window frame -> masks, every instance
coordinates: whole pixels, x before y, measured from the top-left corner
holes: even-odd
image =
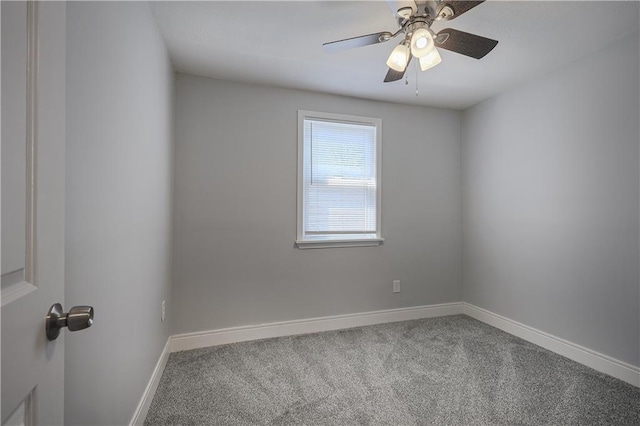
[[[383,243],[382,232],[382,178],[382,120],[377,118],[303,110],[298,110],[297,192],[297,234],[296,245],[299,249],[320,248],[354,247],[377,246]],[[314,240],[304,239],[304,140],[304,123],[306,119],[351,124],[373,126],[376,130],[376,139],[375,143],[376,157],[376,236],[372,238],[355,239],[351,238],[339,238],[320,240]]]

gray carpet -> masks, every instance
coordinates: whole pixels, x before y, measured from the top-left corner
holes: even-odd
[[[599,424],[624,425],[640,425],[640,389],[586,367],[463,315],[385,324],[337,331],[240,343],[171,354],[146,420],[145,425],[441,425],[523,424],[576,425]]]

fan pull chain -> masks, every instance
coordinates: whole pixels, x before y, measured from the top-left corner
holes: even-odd
[[[416,97],[418,97],[419,90],[418,85],[418,75],[419,77],[418,70],[418,60],[416,60],[415,62],[414,60],[415,66],[415,73],[416,91]]]
[[[410,41],[407,37],[407,31],[408,27],[404,27],[404,32],[405,42],[408,42],[410,46]],[[405,72],[405,85],[407,85],[409,84],[407,72]],[[409,64],[411,60],[411,56],[410,54],[407,60],[407,64],[406,68],[408,68]],[[408,69],[404,69],[406,70],[404,71],[408,71]]]

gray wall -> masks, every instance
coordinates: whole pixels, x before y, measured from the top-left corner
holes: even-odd
[[[626,362],[639,365],[639,179],[639,52],[637,33],[598,52],[517,89],[472,107],[464,113],[463,171],[464,299],[470,303]]]
[[[161,322],[161,301],[170,296],[172,170],[173,74],[165,47],[147,3],[120,3],[70,2],[67,7],[67,136],[66,308],[81,303],[95,306],[95,323],[91,329],[66,335],[66,373],[65,408],[66,424],[128,424],[141,397],[168,336],[168,321]]]
[[[457,301],[461,301],[461,177],[460,173],[461,117],[457,111],[368,101],[308,92],[234,83],[180,74],[177,78],[174,222],[173,332],[178,333],[276,321]],[[383,120],[382,179],[382,233],[386,241],[379,247],[299,250],[293,247],[296,236],[297,109],[377,117]],[[392,294],[393,279],[401,280],[402,292]]]

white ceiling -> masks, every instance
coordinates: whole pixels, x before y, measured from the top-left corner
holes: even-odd
[[[449,27],[499,40],[497,47],[481,61],[440,49],[443,62],[431,70],[418,73],[419,96],[415,97],[416,71],[413,62],[407,73],[409,82],[382,83],[387,70],[385,61],[398,40],[331,54],[322,51],[322,43],[381,31],[396,31],[397,24],[385,1],[304,1],[150,2],[177,71],[222,79],[304,89],[379,100],[463,109],[597,50],[638,30],[639,6],[637,2],[581,1],[503,1],[489,0],[453,21],[433,23],[434,31]]]

